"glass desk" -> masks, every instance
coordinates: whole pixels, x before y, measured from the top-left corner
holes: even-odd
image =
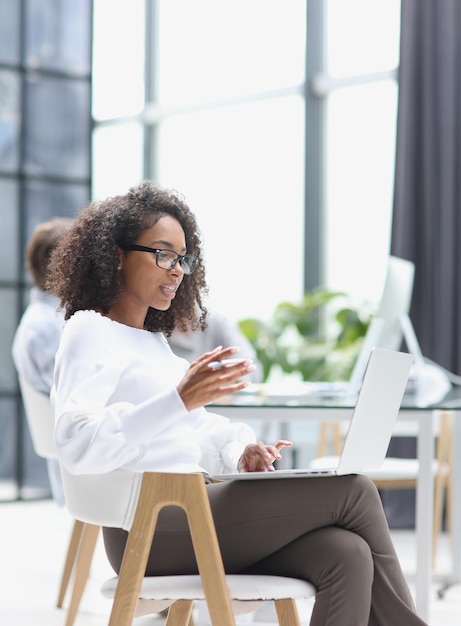
[[[417,438],[417,456],[419,463],[416,493],[416,552],[415,601],[418,614],[425,620],[429,620],[429,600],[433,578],[432,561],[434,437],[439,411],[452,411],[454,415],[453,460],[453,571],[442,580],[446,587],[456,583],[460,580],[461,554],[461,498],[457,496],[461,493],[461,418],[461,389],[456,387],[436,403],[425,407],[415,403],[415,398],[409,394],[404,397],[396,426],[396,434],[403,425],[412,427],[413,433]],[[266,424],[277,424],[279,437],[289,439],[290,424],[296,421],[327,422],[350,419],[355,401],[354,397],[327,397],[301,393],[281,395],[265,394],[265,385],[260,385],[259,392],[234,394],[209,405],[208,409],[237,421],[259,421]]]

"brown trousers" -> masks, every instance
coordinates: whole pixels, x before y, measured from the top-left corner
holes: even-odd
[[[379,495],[373,483],[364,476],[349,475],[341,477],[243,481],[235,481],[207,485],[211,505],[226,572],[231,573],[259,573],[293,577],[307,580],[316,587],[317,592],[310,626],[421,626],[425,623],[415,614],[413,601],[394,549]],[[198,572],[185,516],[182,510],[171,506],[161,512],[146,573],[150,575],[186,574]],[[127,534],[119,529],[105,528],[103,532],[106,552],[112,566],[118,574]]]

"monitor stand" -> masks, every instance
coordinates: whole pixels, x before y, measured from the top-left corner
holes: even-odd
[[[414,382],[415,404],[419,406],[427,406],[439,402],[448,392],[451,388],[452,384],[447,374],[441,367],[436,364],[429,362],[424,358],[411,321],[408,315],[402,315],[400,319],[405,343],[409,352],[414,356],[414,363],[410,377]]]

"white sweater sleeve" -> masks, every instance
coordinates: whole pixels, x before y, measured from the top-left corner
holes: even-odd
[[[195,428],[200,432],[201,449],[202,455],[201,464],[208,473],[212,475],[221,474],[227,471],[236,471],[238,462],[246,446],[256,441],[255,433],[249,426],[243,423],[231,422],[228,418],[203,410]]]
[[[87,329],[90,335],[83,340],[74,332],[69,338],[64,335],[56,357],[55,380],[55,437],[59,458],[71,473],[102,473],[134,463],[141,458],[155,435],[174,421],[188,413],[174,385],[146,396],[141,400],[135,389],[130,391],[130,397],[125,400],[116,397],[121,385],[120,379],[124,370],[129,369],[129,357],[120,353],[120,346],[102,333],[91,334],[91,329]]]
[[[220,473],[227,468],[234,469],[246,445],[256,439],[252,429],[246,425],[233,423],[228,419],[201,409],[189,412],[184,405],[176,387],[187,366],[186,362],[173,355],[168,345],[146,332],[142,335],[131,335],[129,330],[114,327],[107,319],[101,320],[85,312],[64,329],[61,344],[56,357],[55,380],[55,438],[60,461],[73,474],[105,473],[121,467],[129,467],[137,471],[198,471],[202,468],[211,473]]]

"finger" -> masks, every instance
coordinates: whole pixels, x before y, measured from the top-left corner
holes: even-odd
[[[222,345],[218,345],[212,350],[207,351],[194,360],[197,361],[208,360],[212,358],[219,358],[233,354],[239,351],[239,346],[227,346],[224,349]]]
[[[218,358],[220,359],[225,358],[231,355],[236,354],[240,350],[238,346],[228,346],[224,348],[220,346],[208,354],[212,354],[214,358]]]
[[[274,445],[278,450],[282,449],[284,447],[290,447],[292,446],[292,442],[287,440],[278,440]]]
[[[224,359],[221,361],[213,361],[207,364],[208,367],[219,372],[219,379],[224,382],[229,381],[231,382],[239,377],[244,376],[254,371],[255,367],[253,361],[246,359],[236,359],[234,363],[232,359]]]
[[[223,349],[221,345],[217,346],[217,347],[210,351],[208,351],[204,353],[195,359],[194,358],[193,364],[197,363],[198,364],[202,363],[203,362],[209,362],[209,361],[217,358]]]
[[[273,464],[274,460],[279,460],[281,457],[277,449],[273,446],[268,446],[262,442],[258,442],[258,448],[261,452],[263,456],[261,459],[262,464],[265,471],[275,471]]]
[[[274,455],[268,450],[266,445],[261,441],[259,441],[247,449],[247,457],[254,469],[264,469],[270,466],[274,459]]]
[[[292,442],[285,440],[279,440],[273,445],[266,445],[266,449],[272,456],[272,460],[279,460],[283,457],[280,453],[280,449],[284,447],[288,447],[292,445]]]
[[[210,353],[206,353],[206,357],[203,362],[209,365],[213,364],[214,369],[239,363],[245,360],[245,357],[238,357],[239,348],[235,346],[231,346],[224,349],[220,349],[219,351],[214,351]]]
[[[209,398],[207,399],[207,403],[215,401],[221,398],[243,390],[248,387],[251,383],[248,381],[240,381],[236,383],[222,385],[213,390],[209,390]]]
[[[279,460],[282,458],[280,453],[279,451],[275,446],[271,445],[266,445],[266,449],[270,455],[271,461],[275,460]]]
[[[259,441],[257,443],[258,452],[259,451],[263,457],[269,459],[273,460],[273,456],[274,456],[272,452],[269,448],[273,446],[269,446],[264,443],[265,442]]]
[[[245,450],[243,462],[239,468],[239,471],[249,472],[260,471],[274,471],[274,468],[272,464],[274,457],[267,449],[266,445],[260,441],[254,444],[250,444]]]
[[[208,367],[215,370],[220,369],[228,368],[235,365],[243,365],[248,362],[244,358],[240,358],[228,358],[216,360],[207,363]],[[248,363],[252,363],[249,360]]]

